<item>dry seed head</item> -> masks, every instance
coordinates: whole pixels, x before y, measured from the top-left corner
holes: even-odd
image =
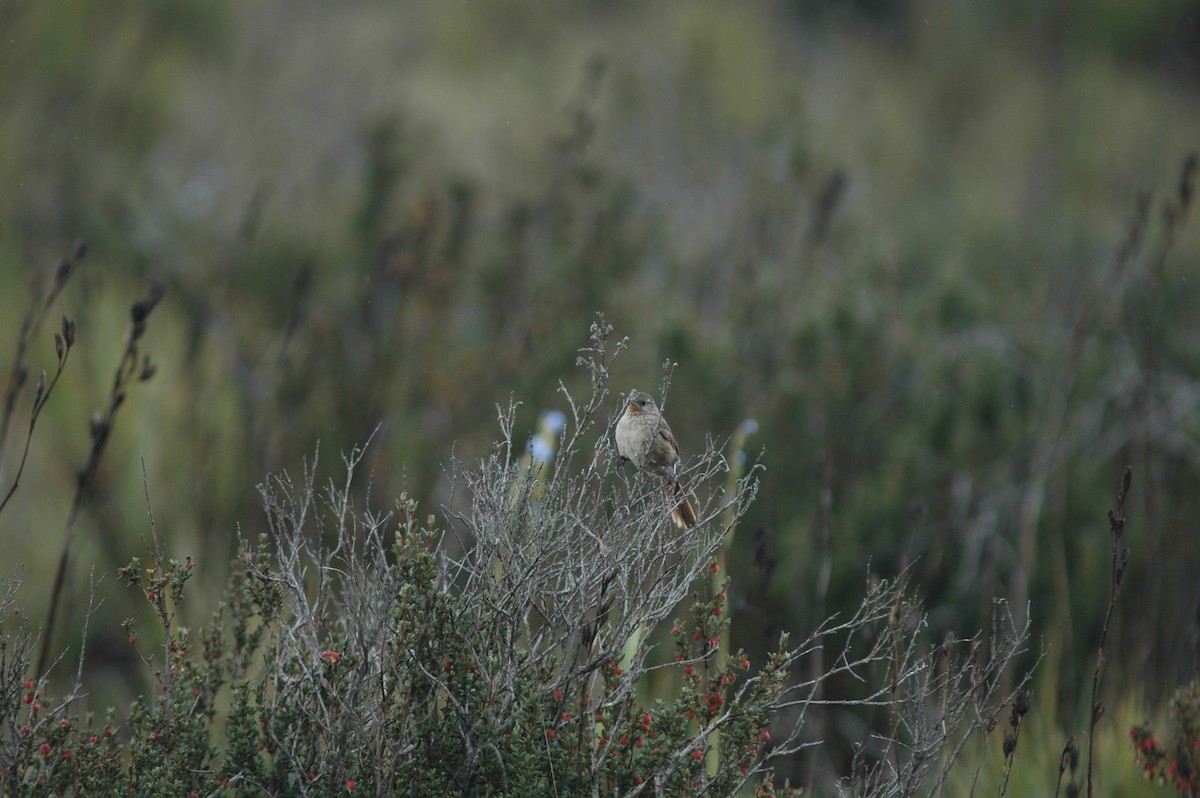
[[[1018,718],[1023,717],[1029,711],[1031,704],[1031,691],[1028,689],[1024,689],[1018,692],[1014,700],[1013,708]]]

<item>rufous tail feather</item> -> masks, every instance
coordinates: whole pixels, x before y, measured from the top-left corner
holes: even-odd
[[[694,507],[678,482],[663,487],[668,498],[673,498],[676,503],[672,510],[672,519],[679,529],[691,529],[697,525],[698,519]]]

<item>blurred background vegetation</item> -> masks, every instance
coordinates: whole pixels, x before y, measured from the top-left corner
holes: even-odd
[[[1109,588],[1106,511],[1124,465],[1135,468],[1127,535],[1133,558],[1109,646],[1105,699],[1120,711],[1104,733],[1115,739],[1197,671],[1200,480],[1200,270],[1185,161],[1200,142],[1200,14],[1185,0],[928,4],[891,0],[648,4],[626,0],[412,2],[93,3],[54,0],[0,3],[0,366],[8,372],[22,317],[79,238],[90,251],[54,310],[78,320],[79,343],[38,428],[20,490],[0,518],[7,570],[22,565],[32,618],[44,608],[92,412],[105,403],[133,303],[155,279],[168,289],[141,345],[159,367],[122,407],[73,549],[60,645],[77,638],[92,567],[107,605],[88,631],[97,704],[144,690],[117,620],[147,610],[114,586],[113,569],[145,550],[144,462],[159,532],[172,554],[201,562],[187,617],[199,626],[215,606],[238,529],[252,536],[264,528],[256,486],[268,472],[297,467],[319,442],[325,464],[382,425],[371,452],[375,498],[386,507],[405,488],[429,507],[452,500],[445,465],[453,452],[470,462],[497,438],[495,404],[520,398],[531,431],[539,410],[562,407],[556,383],[580,384],[573,360],[597,311],[633,344],[614,370],[614,388],[658,388],[663,361],[676,362],[667,411],[685,454],[755,418],[765,470],[762,490],[731,555],[734,644],[761,654],[782,629],[805,629],[858,597],[866,574],[913,565],[934,638],[986,627],[993,595],[1026,607],[1048,654],[1034,689],[1044,761],[1029,772],[1032,795],[1051,780],[1065,734],[1085,727],[1091,670]],[[17,466],[33,385],[22,393],[0,468],[6,490]],[[30,350],[31,370],[55,363],[49,330]]]

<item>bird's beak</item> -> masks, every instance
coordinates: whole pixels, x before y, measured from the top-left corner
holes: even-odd
[[[636,414],[641,412],[639,406],[633,403],[629,403],[628,409],[631,414]]]

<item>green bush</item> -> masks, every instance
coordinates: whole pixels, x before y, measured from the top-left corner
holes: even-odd
[[[154,694],[136,699],[125,714],[79,715],[80,684],[59,700],[49,696],[50,670],[31,676],[32,637],[26,629],[0,637],[0,771],[5,795],[310,795],[359,791],[391,795],[736,795],[753,784],[757,795],[776,795],[770,764],[816,742],[805,737],[808,709],[826,705],[886,710],[880,728],[858,752],[846,784],[874,795],[902,795],[943,782],[968,737],[990,733],[1006,704],[1028,708],[1027,690],[1003,688],[1027,638],[998,601],[991,637],[928,646],[922,609],[910,597],[905,577],[872,580],[858,608],[826,619],[796,646],[783,634],[777,651],[758,664],[721,644],[729,623],[727,581],[718,578],[717,555],[756,493],[757,467],[726,485],[728,461],[714,445],[686,462],[679,481],[696,498],[701,524],[683,532],[669,523],[670,505],[656,479],[623,471],[610,438],[608,371],[625,342],[612,346],[603,320],[580,355],[593,389],[583,401],[566,396],[572,411],[550,454],[534,457],[513,438],[516,405],[501,413],[502,440],[477,465],[451,464],[465,495],[447,506],[443,529],[405,496],[385,515],[356,505],[352,488],[365,450],[344,456],[345,480],[317,488],[315,457],[298,482],[282,474],[260,486],[269,526],[255,543],[241,542],[221,607],[196,634],[176,621],[196,564],[163,556],[155,515],[150,513],[150,562],[134,559],[120,569],[121,580],[148,601],[163,641],[130,618],[123,630],[153,679]],[[7,624],[15,615],[16,579],[0,607]],[[856,691],[841,688],[844,679],[869,675]]]

